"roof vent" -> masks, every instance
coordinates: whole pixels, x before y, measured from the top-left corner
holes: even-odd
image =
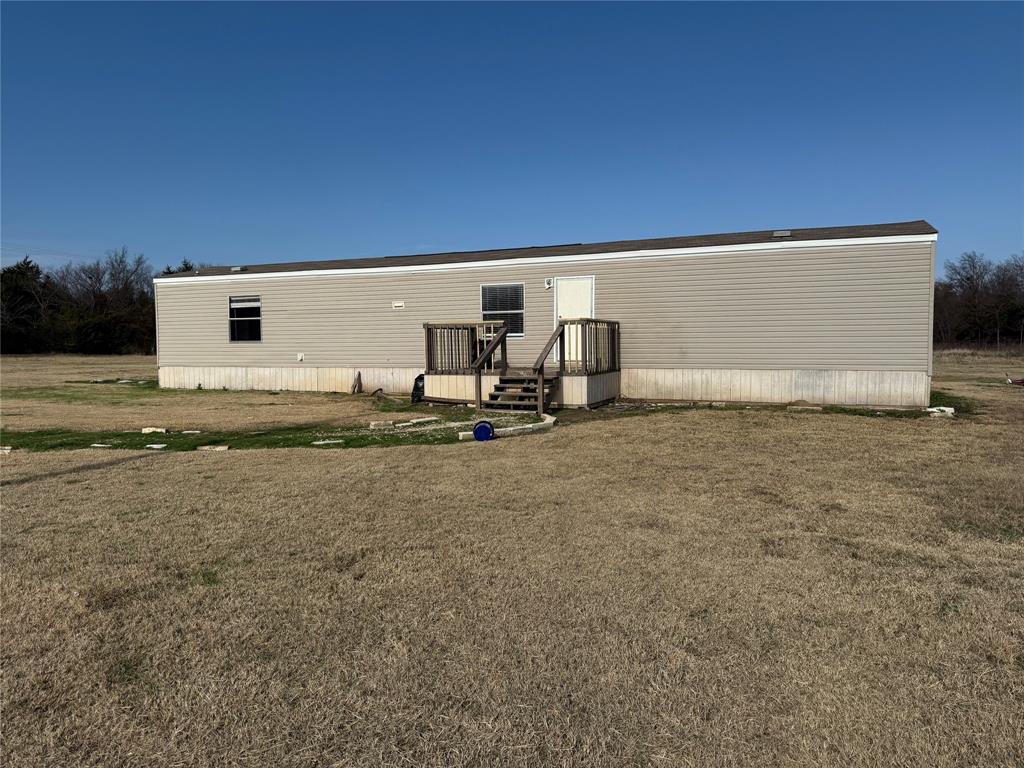
[[[787,237],[791,236],[791,230],[777,230],[772,232],[772,236],[777,238],[782,237]]]
[[[246,271],[247,268],[244,266],[232,266],[230,269],[231,272],[241,272]]]

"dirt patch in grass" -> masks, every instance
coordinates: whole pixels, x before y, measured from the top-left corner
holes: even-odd
[[[381,413],[417,412],[421,415],[436,413],[430,406],[412,406],[402,398],[381,400],[368,395],[333,393],[268,392],[209,390],[169,390],[156,387],[156,358],[134,356],[92,357],[64,355],[0,357],[0,381],[3,387],[0,408],[3,429],[29,431],[53,429],[90,432],[136,430],[149,426],[162,427],[175,431],[195,429],[229,431],[318,425],[339,427],[364,426],[382,418]]]

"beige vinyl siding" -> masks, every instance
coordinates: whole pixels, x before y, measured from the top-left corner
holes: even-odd
[[[544,290],[545,277],[595,276],[595,316],[620,322],[622,368],[899,370],[928,372],[931,329],[933,244],[924,240],[915,243],[850,245],[533,265],[507,265],[438,271],[373,273],[350,272],[315,276],[251,277],[210,281],[181,279],[156,283],[159,314],[159,360],[161,366],[339,366],[414,367],[423,366],[423,322],[480,320],[480,284],[525,282],[525,337],[508,340],[510,359],[514,365],[530,365],[553,329],[554,290]],[[262,342],[228,341],[228,297],[259,294],[262,301]],[[393,301],[404,301],[405,309],[392,309]]]

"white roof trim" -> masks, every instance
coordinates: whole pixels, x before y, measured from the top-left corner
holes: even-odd
[[[409,273],[472,269],[481,269],[618,260],[682,257],[732,253],[836,247],[852,245],[885,245],[937,241],[937,234],[911,235],[755,243],[734,245],[648,250],[640,250],[606,253],[529,257],[435,264],[411,265],[346,269],[342,268],[253,273],[243,272],[220,275],[154,278],[154,283],[164,285],[211,282],[312,277],[370,275],[386,273]]]

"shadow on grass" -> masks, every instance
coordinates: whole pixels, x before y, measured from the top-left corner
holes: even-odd
[[[18,477],[8,480],[3,480],[0,485],[7,487],[21,485],[36,481],[59,477],[70,474],[76,474],[86,471],[109,468],[123,464],[154,458],[156,454],[148,455],[138,455],[122,456],[107,461],[84,464],[78,464],[64,469]]]
[[[787,412],[787,405],[762,403],[749,404],[739,403],[719,403],[713,406],[708,402],[655,403],[636,401],[622,401],[593,409],[562,409],[554,412],[561,425],[573,425],[595,421],[696,411],[735,412]],[[923,409],[877,408],[827,405],[818,410],[806,410],[798,412],[800,416],[812,417],[821,413],[874,418],[899,419],[914,419],[925,418],[930,415]],[[976,413],[976,404],[974,400],[940,391],[932,391],[930,406],[949,406],[955,408],[957,415],[971,415]]]

